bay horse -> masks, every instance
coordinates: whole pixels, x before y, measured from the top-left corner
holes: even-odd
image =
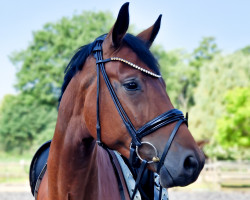
[[[185,186],[195,181],[204,165],[204,155],[197,145],[187,127],[187,120],[180,111],[174,108],[166,92],[166,85],[161,75],[157,61],[149,50],[160,28],[161,14],[153,25],[136,36],[127,33],[129,22],[128,2],[121,7],[115,23],[108,34],[100,36],[93,42],[80,48],[71,60],[66,69],[58,113],[57,123],[52,141],[45,145],[41,155],[48,155],[47,163],[38,177],[39,183],[32,191],[38,200],[100,200],[135,199],[135,192],[131,195],[128,190],[125,179],[127,175],[122,173],[122,168],[115,155],[119,153],[124,162],[133,173],[136,178],[134,191],[140,190],[142,199],[154,199],[154,190],[151,182],[155,180],[152,174],[159,173],[160,188],[168,188],[176,186]],[[31,180],[34,167],[31,167]],[[40,162],[38,158],[32,164]]]

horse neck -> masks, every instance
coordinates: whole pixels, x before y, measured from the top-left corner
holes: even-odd
[[[48,181],[49,195],[50,199],[63,199],[68,195],[72,199],[103,199],[104,196],[107,199],[111,198],[120,199],[119,190],[113,185],[117,184],[116,178],[107,152],[96,144],[95,139],[92,137],[87,128],[82,114],[77,107],[80,101],[84,102],[84,97],[80,97],[76,94],[74,95],[79,87],[74,87],[74,79],[73,81],[68,87],[72,94],[67,94],[62,100],[59,110],[58,118],[54,136],[52,141],[48,163]]]

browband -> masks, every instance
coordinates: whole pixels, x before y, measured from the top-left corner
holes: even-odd
[[[124,63],[138,70],[140,70],[140,71],[152,76],[156,78],[161,78],[162,76],[152,72],[141,67],[129,61],[122,58],[116,57],[112,57],[107,59],[101,60],[96,60],[96,64],[106,63],[112,61],[119,61]]]
[[[157,74],[156,74],[150,71],[138,66],[139,65],[137,65],[122,58],[116,57],[111,57],[110,59],[113,61],[119,61],[125,63],[130,66],[145,73],[157,78],[159,78],[162,76]]]

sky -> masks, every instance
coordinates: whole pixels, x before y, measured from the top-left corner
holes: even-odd
[[[135,25],[136,29],[145,29],[152,25],[159,15],[163,14],[161,29],[154,43],[160,44],[167,50],[172,50],[178,48],[183,48],[190,52],[197,46],[203,37],[212,36],[216,38],[216,42],[221,50],[225,53],[231,53],[250,44],[250,0],[191,0],[187,1],[183,0],[131,0],[129,8],[130,12],[130,23]],[[7,94],[16,94],[15,88],[14,90],[16,67],[10,62],[9,57],[13,52],[25,49],[32,40],[32,32],[41,29],[46,22],[55,22],[64,16],[70,17],[74,14],[80,13],[86,10],[97,11],[111,11],[116,18],[121,5],[127,1],[121,0],[106,0],[104,1],[98,0],[9,0],[0,0],[0,100]]]

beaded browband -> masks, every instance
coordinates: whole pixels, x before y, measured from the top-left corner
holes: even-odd
[[[138,65],[135,64],[124,59],[117,57],[111,57],[110,60],[115,61],[119,61],[127,64],[132,67],[141,71],[150,75],[154,77],[159,78],[162,76],[157,74],[156,74],[150,71],[138,66]]]

